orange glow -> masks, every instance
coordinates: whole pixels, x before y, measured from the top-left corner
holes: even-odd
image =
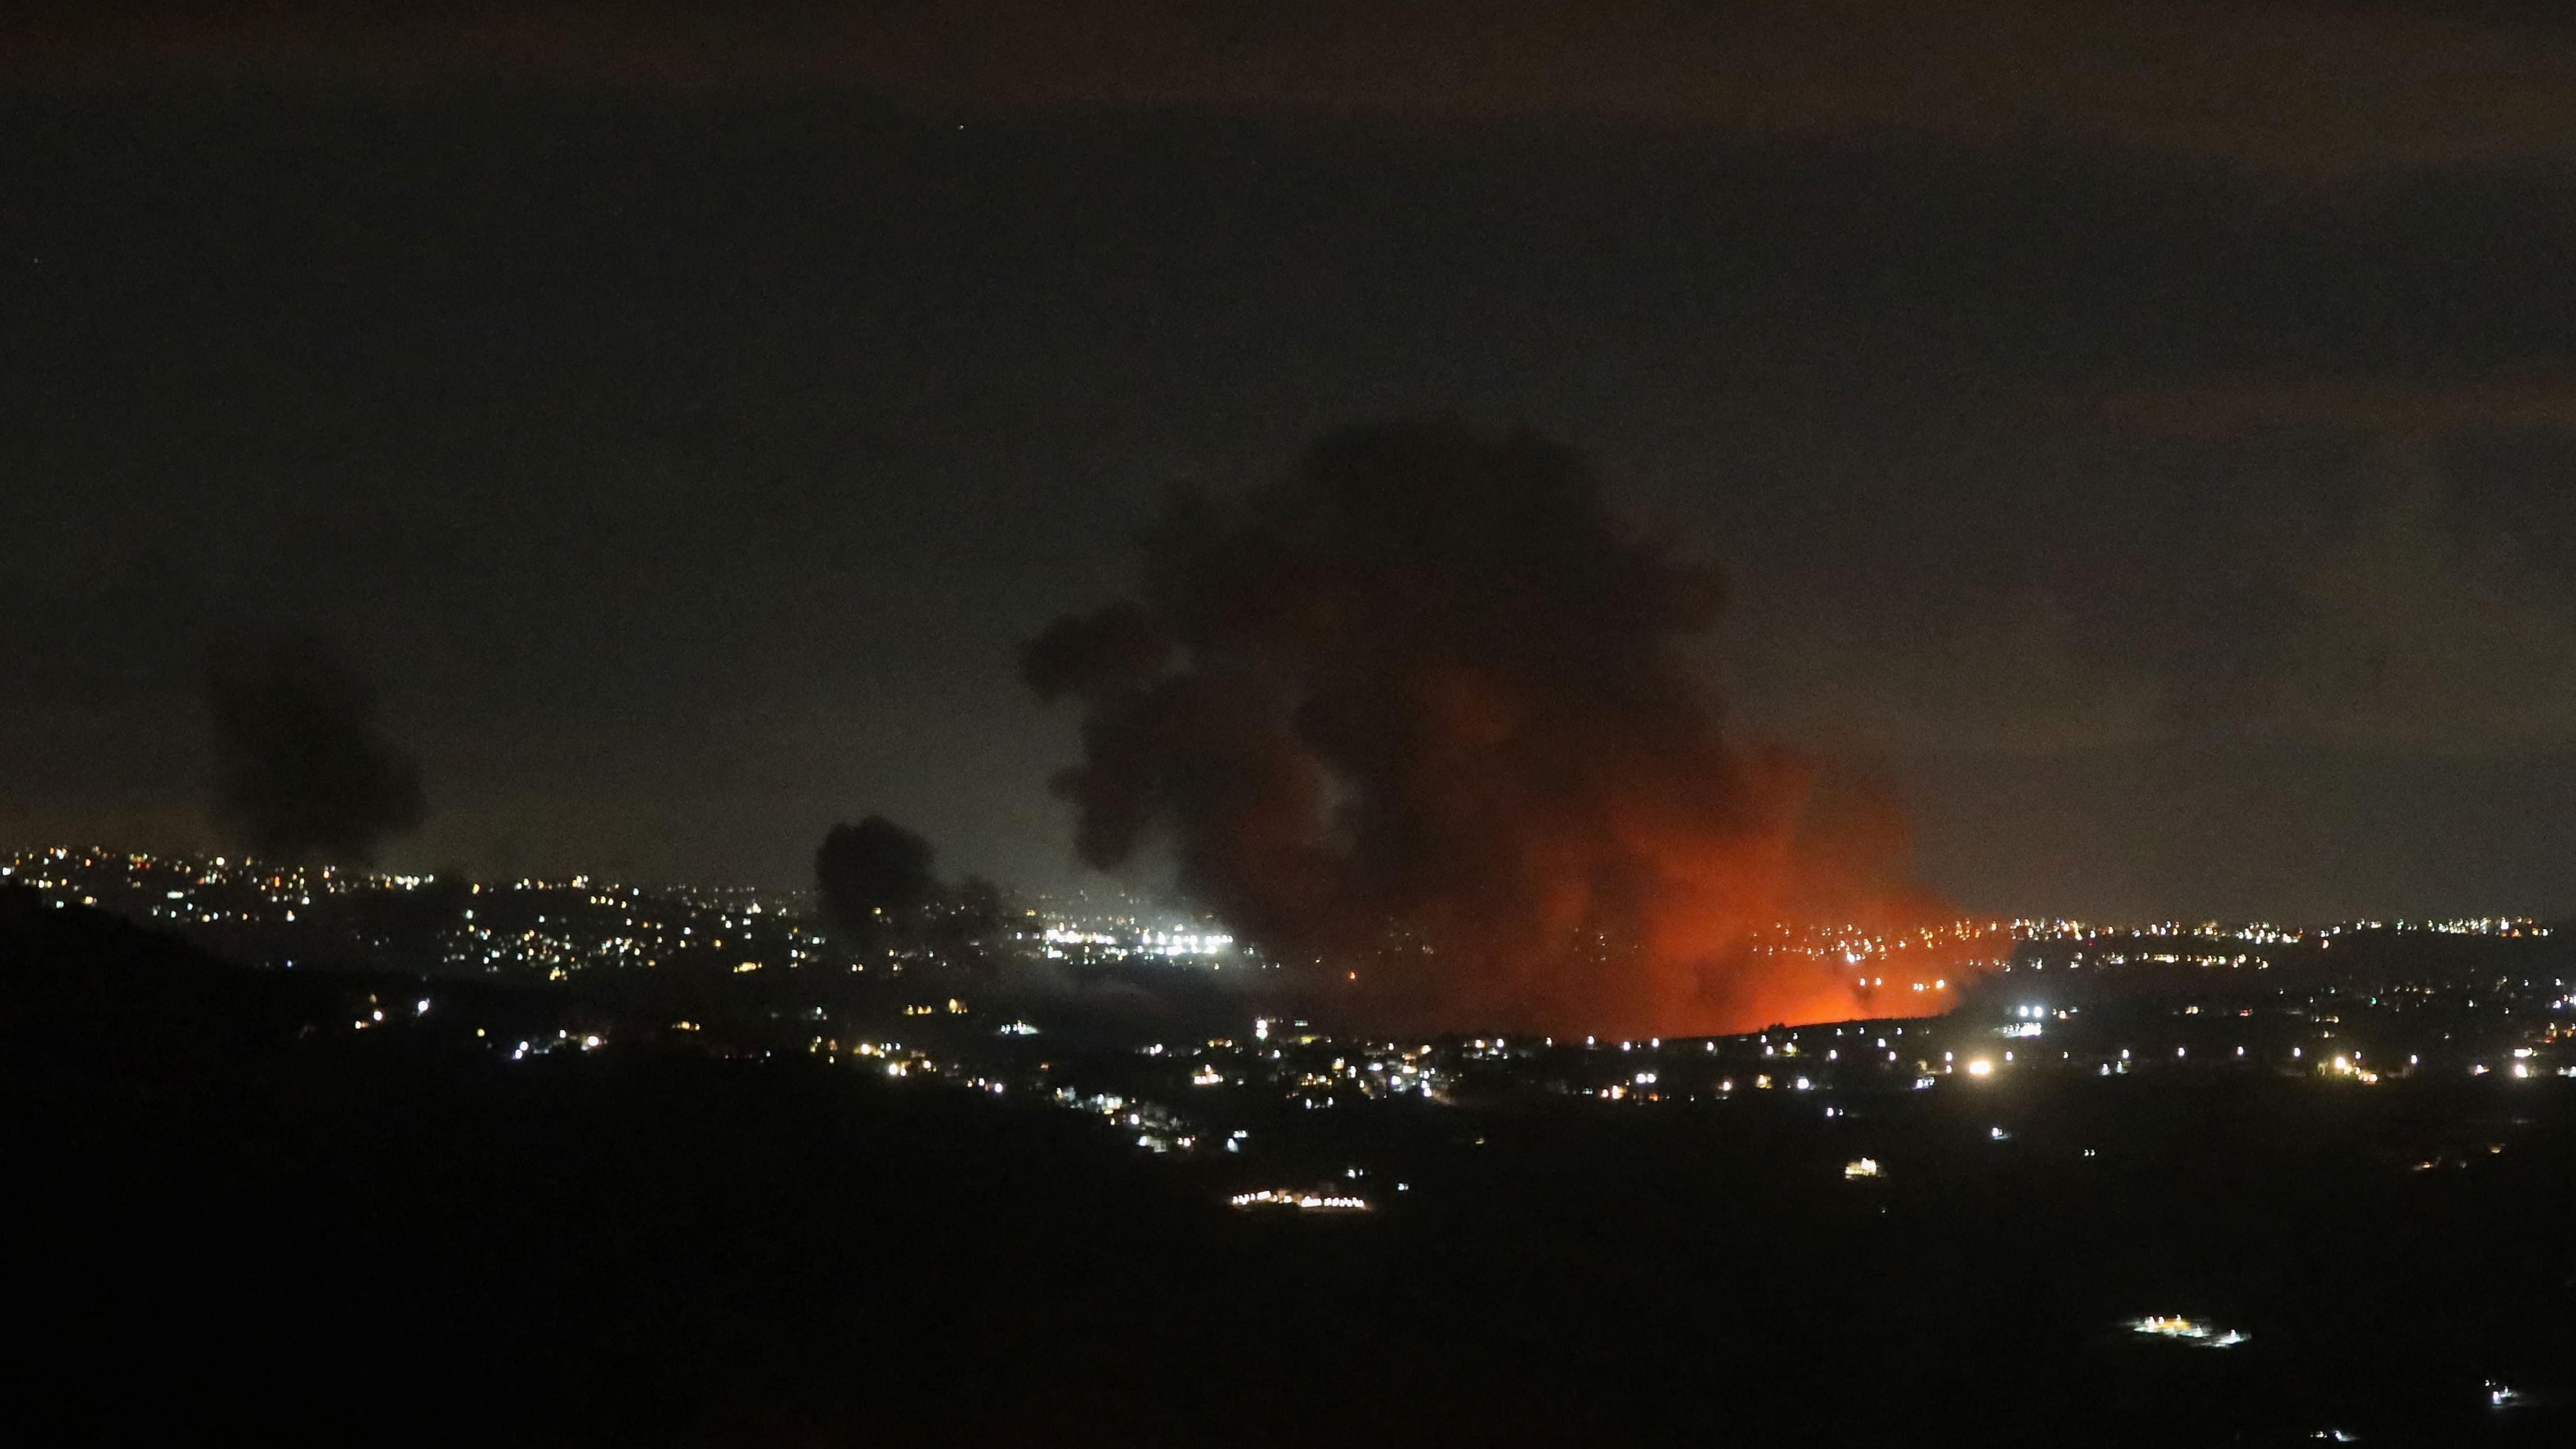
[[[1578,456],[1526,433],[1489,438],[1446,424],[1393,423],[1329,435],[1289,475],[1232,504],[1187,491],[1171,499],[1139,593],[1057,621],[1023,649],[1023,673],[1040,698],[1081,701],[1085,755],[1055,785],[1079,810],[1077,845],[1093,865],[1116,869],[1153,838],[1170,844],[1181,888],[1277,957],[1331,1017],[1388,1028],[1684,1035],[1871,1014],[1932,1014],[1974,969],[1974,941],[1910,881],[1911,825],[1893,790],[1869,776],[1735,738],[1681,643],[1713,626],[1725,591],[1715,572],[1616,516]]]

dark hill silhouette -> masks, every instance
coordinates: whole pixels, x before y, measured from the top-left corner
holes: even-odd
[[[2489,1413],[2483,1375],[2550,1385],[2576,1357],[2564,1208],[2576,1179],[2576,1114],[2554,1082],[2503,1117],[2493,1082],[2359,1095],[2271,1077],[2077,1082],[2029,1101],[1927,1092],[1883,1124],[1885,1179],[1855,1186],[1807,1097],[1700,1110],[1350,1113],[1266,1158],[1147,1159],[1096,1117],[820,1065],[798,1054],[757,1061],[644,1046],[516,1060],[468,1045],[477,1013],[581,1008],[577,998],[443,995],[414,1023],[356,1029],[354,1004],[410,981],[236,968],[90,912],[31,908],[21,895],[0,906],[0,1157],[11,1179],[12,1441],[516,1444],[1477,1444],[2298,1444],[2331,1424],[2369,1425],[2369,1443],[2566,1443],[2564,1412]],[[1228,1212],[1225,1191],[1331,1180],[1359,1153],[1382,1209],[1354,1222]],[[2391,1160],[2391,1135],[2488,1122],[2510,1149],[2431,1174]],[[2255,1336],[2225,1354],[2138,1344],[2120,1320],[2143,1312],[2210,1314]]]

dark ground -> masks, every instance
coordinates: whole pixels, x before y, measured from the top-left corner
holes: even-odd
[[[18,1442],[865,1443],[2289,1444],[2341,1427],[2369,1444],[2576,1443],[2568,1407],[2488,1408],[2486,1379],[2543,1391],[2576,1387],[2576,1083],[2396,1083],[2367,1093],[2275,1078],[2067,1080],[2010,1100],[1940,1092],[1889,1097],[1828,1123],[1807,1102],[1492,1112],[1372,1104],[1270,1159],[1157,1160],[1132,1153],[1092,1118],[785,1058],[750,1062],[650,1046],[508,1063],[474,1046],[464,1022],[536,1009],[504,993],[445,992],[439,1029],[352,1031],[372,978],[234,970],[90,913],[0,910],[0,1060],[15,1226],[6,1258]],[[1227,1210],[1224,1192],[1324,1164],[1335,1150],[1366,1154],[1383,1209],[1364,1218],[1280,1221]],[[2224,1352],[2140,1340],[2121,1323],[2146,1312],[2202,1314],[2254,1337]],[[1846,1183],[1841,1163],[1866,1151],[1887,1167],[1878,1183]]]

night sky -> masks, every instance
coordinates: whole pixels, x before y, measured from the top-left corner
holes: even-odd
[[[2576,894],[2576,28],[2555,4],[1854,4],[1298,6],[1298,21],[1200,25],[1179,6],[760,8],[609,24],[582,10],[467,10],[432,30],[362,8],[249,7],[180,25],[136,9],[21,23],[0,61],[0,844],[211,845],[208,659],[234,641],[298,629],[334,638],[381,688],[384,728],[420,758],[428,823],[385,853],[392,866],[798,883],[826,825],[882,811],[938,841],[943,865],[1038,888],[1083,881],[1048,774],[1075,755],[1074,720],[1020,683],[1015,646],[1135,575],[1134,535],[1165,483],[1257,484],[1333,427],[1393,415],[1532,429],[1584,451],[1624,508],[1727,568],[1735,601],[1706,658],[1739,726],[1895,784],[1912,804],[1924,879],[1974,911],[2133,917],[2566,912]]]

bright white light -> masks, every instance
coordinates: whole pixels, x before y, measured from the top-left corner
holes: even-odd
[[[1354,1196],[1330,1195],[1290,1190],[1265,1189],[1260,1191],[1235,1195],[1230,1200],[1231,1205],[1239,1209],[1267,1206],[1289,1207],[1303,1211],[1368,1211],[1371,1205],[1363,1198]]]
[[[2236,1346],[2250,1340],[2250,1336],[2234,1329],[2218,1330],[2209,1325],[2179,1316],[2169,1317],[2151,1316],[2134,1321],[2131,1326],[2139,1334],[2170,1338],[2191,1343],[2197,1346],[2220,1348]]]

